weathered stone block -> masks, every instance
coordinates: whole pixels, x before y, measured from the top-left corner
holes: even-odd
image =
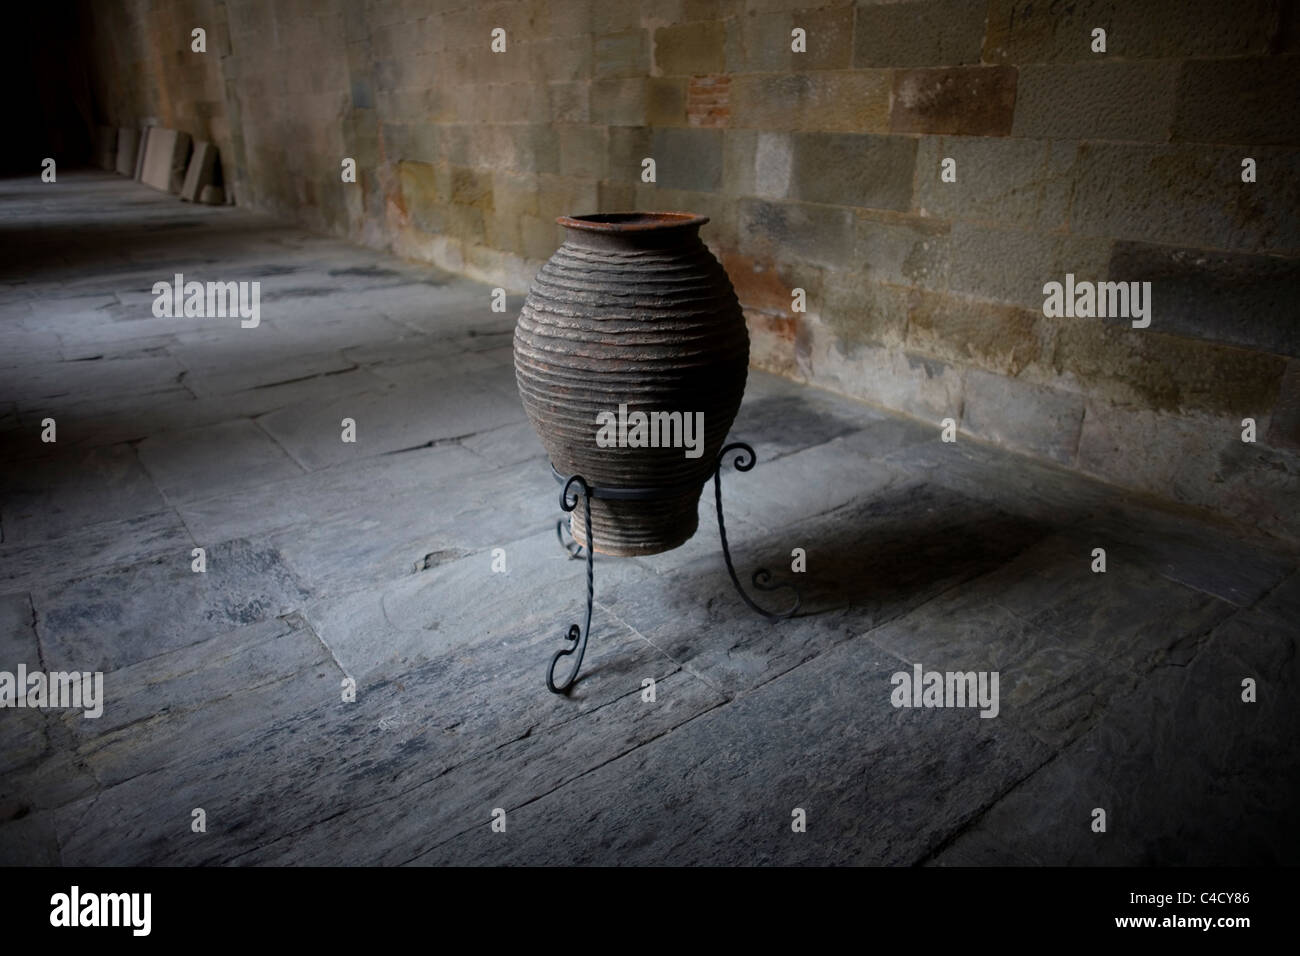
[[[971,365],[1006,376],[1019,376],[1029,365],[1039,365],[1050,348],[1050,329],[1044,326],[1042,314],[1026,309],[915,289],[908,303],[906,343],[909,349],[938,357],[954,364]]]
[[[191,201],[198,201],[204,187],[214,186],[217,167],[217,150],[214,144],[203,141],[196,141],[180,193],[182,200]]]
[[[665,76],[720,73],[725,69],[724,48],[724,24],[719,21],[677,24],[656,29],[654,35],[654,59],[658,70]]]
[[[551,126],[533,123],[526,125],[512,125],[499,128],[507,137],[513,157],[508,168],[521,172],[536,173],[555,173],[559,171],[559,156],[558,141]],[[481,165],[482,153],[464,165]]]
[[[1077,149],[1074,143],[1052,143],[1014,138],[952,137],[920,137],[917,153],[916,207],[923,215],[1004,223],[1046,230],[1064,228],[1067,218]],[[956,182],[942,181],[943,161],[950,158],[955,162]]]
[[[487,238],[487,227],[486,214],[491,212],[480,207],[458,204],[452,204],[444,207],[443,214],[445,225],[443,232],[468,245],[485,243]]]
[[[455,166],[450,169],[450,202],[485,209],[493,209],[492,174],[475,168]]]
[[[807,307],[815,312],[822,279],[821,270],[814,267],[799,267],[793,264],[777,264],[742,253],[724,253],[721,260],[731,280],[740,303],[749,312],[791,317],[796,316],[792,309],[792,289],[804,288]]]
[[[832,267],[846,267],[852,260],[853,215],[850,209],[786,202],[780,203],[747,198],[738,205],[740,241],[776,262],[791,257],[815,264]]]
[[[561,243],[560,228],[553,220],[543,219],[526,213],[519,218],[520,237],[523,254],[530,259],[542,261],[548,260]]]
[[[470,128],[462,124],[448,124],[443,126],[437,139],[438,152],[437,158],[440,162],[458,165],[469,165],[473,152],[470,139]],[[386,147],[388,139],[387,125],[382,131],[383,141]]]
[[[382,131],[382,140],[385,155],[392,157],[399,161],[404,160],[417,160],[427,162],[433,162],[440,158],[441,154],[437,150],[431,155],[421,155],[414,145],[410,124],[392,122],[384,125]]]
[[[793,15],[789,10],[763,14],[747,10],[746,15],[734,19],[737,41],[728,50],[727,70],[732,74],[747,73],[790,72],[800,56],[791,52],[791,31],[793,27]]]
[[[781,132],[758,132],[756,136],[756,146],[754,150],[751,183],[751,191],[761,197],[779,199],[790,198],[793,184],[794,162],[794,143],[792,134]]]
[[[148,141],[154,128],[150,126],[146,126],[141,128],[139,141],[137,146],[135,164],[133,172],[133,178],[137,181],[141,181],[144,167]]]
[[[717,130],[664,128],[653,131],[651,156],[655,159],[657,182],[668,188],[703,191],[715,191],[720,189],[722,181],[722,132]]]
[[[607,174],[608,132],[606,127],[570,126],[556,128],[555,135],[558,140],[560,159],[560,171],[562,175],[599,179],[603,179]]]
[[[595,21],[601,15],[588,0],[567,0],[567,2],[549,3],[539,9],[545,13],[544,25],[547,33],[552,36],[585,36],[589,34]],[[602,28],[602,32],[613,29],[606,23]],[[621,28],[626,24],[619,24],[617,28]]]
[[[976,437],[1024,452],[1067,464],[1072,463],[1077,449],[1084,412],[1083,396],[1021,381],[971,368],[965,375],[962,427]]]
[[[592,123],[614,126],[640,126],[645,124],[647,113],[646,78],[629,79],[605,79],[593,80],[590,86],[589,114]]]
[[[653,77],[646,80],[645,93],[645,117],[648,124],[654,126],[680,126],[686,123],[686,100],[687,80],[680,77]]]
[[[986,9],[982,4],[961,0],[920,0],[916,2],[882,4],[873,2],[857,3],[854,30],[854,67],[900,67],[953,66],[978,63],[981,57]]]
[[[822,5],[804,9],[761,12],[751,9],[733,21],[737,25],[727,49],[727,68],[730,73],[782,73],[812,70],[842,70],[851,66],[853,35],[853,9],[851,5]],[[792,52],[792,30],[799,27],[805,31],[806,49],[801,53]]]
[[[464,117],[468,122],[481,122],[483,117],[490,117],[494,123],[521,123],[536,122],[539,116],[544,116],[548,101],[546,88],[537,82],[519,82],[515,83],[492,83],[467,96],[465,105],[471,110],[478,109],[478,114]]]
[[[1051,364],[1057,373],[1101,400],[1166,412],[1201,411],[1221,415],[1239,415],[1261,418],[1274,401],[1286,361],[1279,357],[1161,333],[1154,319],[1152,329],[1132,329],[1094,319],[1051,319],[1056,329]]]
[[[845,346],[840,331],[811,318],[806,323],[809,333],[808,357],[809,378],[842,394],[923,419],[935,425],[934,440],[939,441],[938,426],[943,417],[960,418],[963,371],[939,360],[904,351],[896,347],[864,346]]]
[[[350,95],[353,107],[357,109],[374,109],[374,89],[369,77],[359,76],[350,77]]]
[[[929,289],[943,289],[947,287],[949,267],[948,238],[952,227],[945,221],[864,210],[856,212],[855,256],[860,274],[868,280]]]
[[[905,133],[944,133],[981,136],[1005,136],[1011,131],[1017,79],[1016,69],[1008,67],[958,67],[949,68],[897,70],[894,75],[890,131]]]
[[[1215,449],[1228,439],[1222,421],[1215,422],[1207,416],[1180,416],[1090,399],[1080,441],[1078,463],[1079,469],[1121,484],[1185,501],[1196,498],[1197,487],[1206,482],[1214,467]]]
[[[115,163],[115,169],[118,174],[126,176],[134,176],[136,165],[140,139],[140,131],[134,128],[126,127],[119,127],[116,144]]]
[[[1230,56],[1265,52],[1278,27],[1279,4],[1272,1],[1234,0],[1212,3],[1186,3],[1181,0],[1146,0],[1142,3],[1117,3],[1112,0],[1079,0],[1071,5],[1026,3],[1015,0],[990,0],[983,56],[985,62],[1022,64],[1068,60],[1089,60],[1103,55],[1091,52],[1091,29],[1101,26],[1107,30],[1107,55],[1126,59]]]
[[[1163,146],[1087,143],[1080,144],[1070,219],[1071,230],[1080,234],[1257,252],[1300,252],[1300,218],[1293,213],[1300,205],[1300,150],[1263,147],[1250,149],[1269,185],[1241,182],[1242,149],[1184,144]]]
[[[505,253],[523,255],[523,245],[520,232],[520,221],[518,217],[506,215],[495,209],[483,210],[485,237],[486,244],[494,250]],[[467,254],[467,261],[472,258]]]
[[[556,124],[571,123],[587,123],[590,119],[590,91],[596,84],[580,83],[573,83],[550,83],[547,87],[549,109],[547,113]]]
[[[750,341],[749,349],[751,367],[784,376],[797,378],[799,373],[797,340],[799,335],[800,319],[798,315],[777,315],[745,309],[744,314]]]
[[[530,56],[547,81],[584,81],[591,76],[593,65],[593,46],[589,36],[581,35],[558,36],[552,35],[530,40]]]
[[[641,182],[641,160],[654,156],[651,130],[649,126],[610,126],[610,178],[612,182],[622,182],[635,183]]]
[[[601,34],[630,30],[638,26],[641,18],[641,11],[636,3],[612,3],[592,2],[589,6],[589,12],[584,11],[581,32]]]
[[[1115,281],[1152,281],[1152,329],[1291,356],[1300,356],[1300,326],[1295,317],[1300,295],[1300,258],[1238,254],[1124,242],[1117,242],[1110,262],[1109,278]]]
[[[409,158],[436,162],[439,156],[439,140],[442,128],[440,123],[427,122],[410,124],[407,128],[408,134],[408,146],[410,153]],[[376,148],[373,162],[377,164],[381,161]],[[359,166],[362,158],[358,155]]]
[[[604,212],[624,212],[633,210],[635,206],[636,187],[632,181],[603,181],[598,184],[598,210]]]
[[[727,129],[723,135],[723,189],[727,194],[736,196],[756,194],[755,163],[760,137],[764,135],[754,130],[741,130]]]
[[[441,232],[445,227],[443,207],[450,197],[440,197],[437,172],[431,164],[421,162],[403,161],[397,164],[398,181],[401,199],[411,224],[422,231],[432,234]]]
[[[790,65],[795,70],[838,70],[850,67],[853,51],[854,9],[846,6],[824,6],[818,9],[796,10],[791,17],[791,27],[805,28],[807,40],[807,53],[792,55]],[[789,49],[789,31],[786,31],[786,48]]]
[[[598,78],[619,77],[634,77],[647,75],[650,71],[648,34],[645,30],[637,29],[608,35],[598,36],[593,41],[593,58],[594,76]]]
[[[1216,471],[1197,504],[1236,518],[1249,527],[1259,529],[1271,535],[1300,541],[1300,513],[1293,505],[1300,498],[1300,454],[1261,443],[1244,443],[1240,441],[1240,419],[1230,419],[1227,425],[1234,439],[1220,449]]]
[[[526,215],[536,215],[538,210],[537,177],[529,175],[521,175],[508,172],[494,172],[492,176],[492,192],[494,209],[502,214],[515,217]]]
[[[1179,65],[1176,60],[1157,61],[1109,61],[1023,66],[1018,75],[1012,135],[1050,139],[1087,139],[1168,142],[1173,116]]]
[[[1097,280],[1106,278],[1106,268],[1110,255],[1110,239],[1057,234],[1044,234],[958,222],[954,223],[948,245],[951,260],[948,283],[950,289],[989,299],[1012,303],[1041,312],[1044,301],[1043,285],[1050,281],[1064,281],[1065,273],[1073,273],[1079,279]]]
[[[910,208],[916,143],[910,138],[861,134],[818,133],[798,133],[792,135],[793,160],[788,194],[791,198],[808,201],[879,209],[904,210]],[[763,158],[762,138],[760,139],[759,163]]]
[[[165,192],[179,193],[184,177],[190,149],[190,139],[189,134],[175,130],[156,127],[151,130],[146,146],[145,159],[141,177],[143,183]]]
[[[889,127],[890,75],[887,70],[863,70],[791,74],[762,74],[733,76],[730,93],[732,126],[777,130],[811,130],[857,132],[886,132]]]
[[[1173,125],[1173,140],[1223,143],[1300,145],[1300,111],[1295,107],[1300,101],[1300,56],[1271,56],[1263,58],[1212,60],[1191,60],[1183,63],[1179,79],[1177,110]]]
[[[813,303],[823,325],[834,333],[843,344],[850,347],[865,346],[899,347],[905,344],[909,311],[920,293],[905,287],[875,282],[856,272],[835,270],[826,272],[822,301]]]
[[[599,187],[595,182],[554,175],[543,175],[538,177],[538,214],[541,218],[553,221],[558,216],[580,214],[596,209],[599,199]]]

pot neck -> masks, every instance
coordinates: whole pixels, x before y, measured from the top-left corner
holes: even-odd
[[[693,245],[700,244],[699,228],[709,221],[708,217],[685,213],[651,213],[633,212],[558,217],[557,222],[566,228],[566,243],[585,248],[613,251],[632,251]]]

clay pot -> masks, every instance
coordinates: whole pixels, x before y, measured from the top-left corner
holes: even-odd
[[[558,218],[567,231],[566,240],[535,277],[517,323],[514,344],[517,383],[526,412],[560,476],[579,474],[598,489],[632,489],[652,492],[650,500],[621,500],[592,496],[591,507],[596,552],[621,556],[656,554],[684,544],[697,529],[699,496],[740,406],[748,368],[748,334],[736,296],[724,270],[698,237],[706,217],[683,213],[621,213]],[[637,441],[674,435],[685,441],[687,419],[696,424],[703,413],[703,435],[691,447],[633,447]],[[610,416],[621,417],[632,424],[622,442],[611,445]],[[570,513],[574,540],[585,546],[587,537],[582,507]],[[658,423],[650,436],[636,430],[637,412]],[[651,413],[680,413],[680,429],[667,416],[651,417]]]

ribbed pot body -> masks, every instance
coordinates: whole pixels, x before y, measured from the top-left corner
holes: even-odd
[[[699,227],[706,219],[685,214],[653,213],[561,218],[568,238],[535,277],[517,323],[513,348],[517,381],[524,408],[557,470],[563,476],[579,474],[594,486],[658,490],[651,500],[591,500],[595,552],[623,556],[648,555],[676,548],[695,534],[700,490],[709,477],[742,400],[748,365],[748,337],[742,313],[725,271],[699,238]],[[588,539],[581,503],[570,518],[573,537],[585,546]],[[637,432],[637,411],[659,427]],[[696,425],[702,412],[702,437],[684,432],[687,420]],[[689,439],[694,447],[662,447],[663,442]],[[619,439],[612,420],[630,425]],[[641,442],[659,442],[661,447],[634,447]],[[653,413],[679,413],[677,420]]]

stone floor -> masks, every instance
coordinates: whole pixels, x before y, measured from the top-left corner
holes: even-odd
[[[106,703],[98,720],[65,710],[0,710],[0,862],[85,864],[590,863],[1144,864],[1300,862],[1296,551],[966,440],[944,445],[936,428],[754,372],[733,435],[757,446],[758,468],[724,476],[728,528],[742,576],[763,562],[787,574],[792,548],[807,550],[803,613],[776,626],[749,613],[732,590],[719,552],[710,494],[701,503],[701,532],[682,549],[646,559],[597,558],[593,637],[582,679],[569,699],[545,691],[545,664],[582,612],[584,563],[567,560],[555,540],[556,487],[514,391],[510,343],[517,296],[506,314],[492,313],[488,288],[231,208],[194,207],[106,173],[61,174],[58,184],[0,180],[0,496],[0,668],[103,670]],[[153,317],[151,285],[180,272],[196,280],[261,281],[261,325],[244,330],[235,319]],[[1001,710],[894,708],[891,674],[924,669],[998,672]],[[1257,680],[1258,702],[1241,701],[1244,677]],[[1106,548],[1107,573],[1090,571],[1095,547]],[[56,419],[57,443],[40,441],[44,418]],[[356,443],[341,441],[341,419],[356,420]],[[191,570],[193,547],[206,549],[206,573]],[[1093,832],[1094,808],[1106,810],[1106,832]],[[795,807],[806,812],[806,833],[792,830]]]

